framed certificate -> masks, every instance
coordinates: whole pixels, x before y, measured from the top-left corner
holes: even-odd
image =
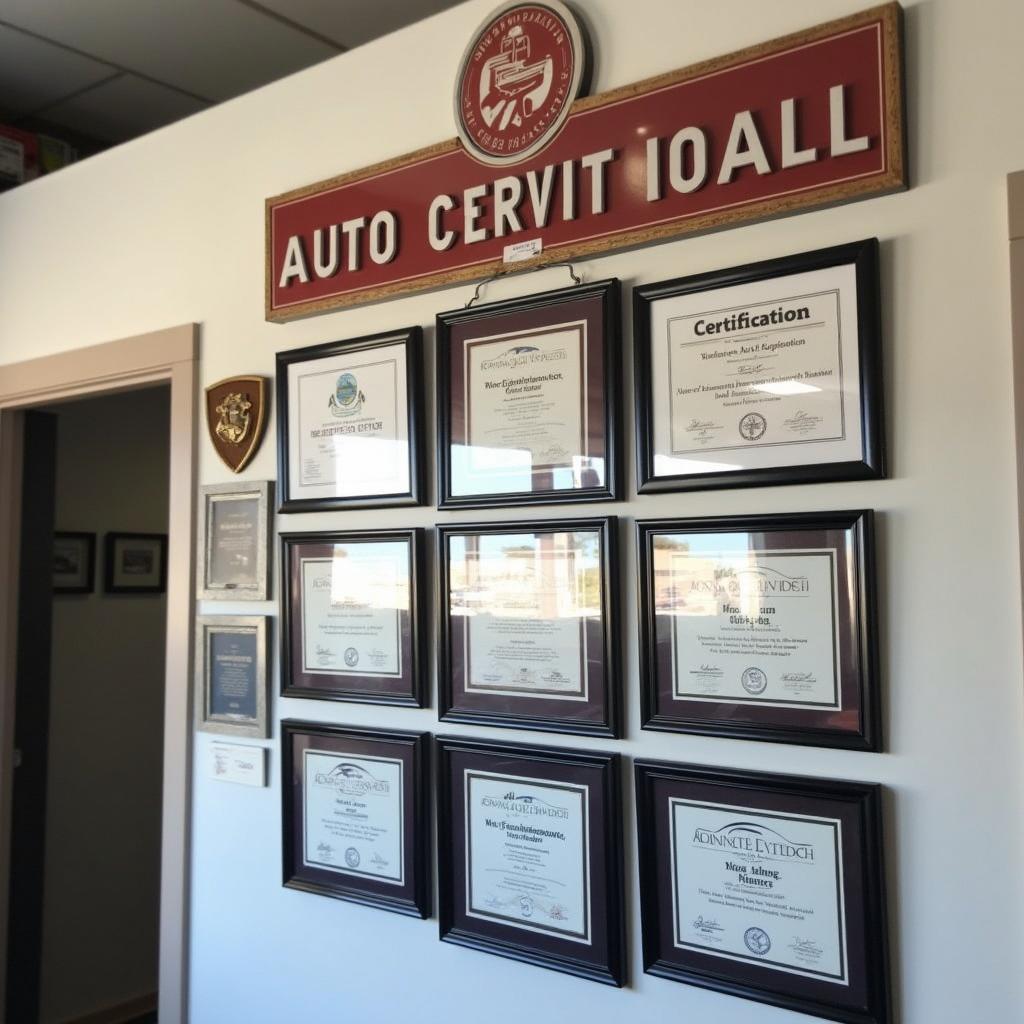
[[[269,619],[264,616],[207,616],[198,618],[196,638],[196,685],[195,708],[196,728],[202,731],[231,735],[264,738],[269,737],[268,714],[268,699]]]
[[[420,528],[356,532],[330,532],[282,535],[282,696],[416,706],[425,705],[426,677],[422,663],[423,609],[418,595],[424,533]]]
[[[440,715],[443,720],[604,736],[619,736],[616,543],[617,519],[609,518],[442,526],[438,528],[440,633],[439,668]]]
[[[106,533],[105,540],[104,592],[109,593],[162,593],[166,591],[167,569],[167,534],[117,533]]]
[[[847,1024],[887,1024],[891,1020],[879,786],[638,760],[635,766],[644,969],[647,973]]]
[[[89,532],[64,532],[54,532],[53,581],[53,594],[92,594],[94,587],[95,553],[96,534]]]
[[[649,492],[875,478],[885,476],[881,374],[878,241],[871,239],[805,254],[638,287],[634,291],[634,326],[638,491]]]
[[[423,503],[423,473],[420,455],[422,376],[422,334],[419,326],[347,341],[334,342],[277,353],[278,463],[279,511],[286,512],[415,505]]]
[[[644,728],[877,751],[881,739],[875,616],[873,512],[859,511],[703,519],[638,521],[637,532],[642,714]]]
[[[439,508],[472,508],[611,500],[619,498],[619,380],[620,376],[619,283],[615,279],[442,314],[437,318],[438,385]]]
[[[626,970],[623,913],[621,814],[618,755],[437,737],[439,923],[440,939],[618,987],[626,983]]]
[[[208,485],[200,488],[201,502],[199,521],[199,550],[201,554],[198,567],[197,598],[207,600],[242,600],[265,601],[270,599],[268,564],[268,554],[270,543],[270,508],[273,486],[271,481],[253,483],[237,482],[220,485]]]
[[[427,766],[429,733],[381,730],[287,720],[282,722],[282,795],[283,883],[285,887],[360,903],[420,918],[430,916],[429,804]]]

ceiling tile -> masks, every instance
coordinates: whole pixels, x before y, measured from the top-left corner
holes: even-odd
[[[335,2],[320,0],[258,0],[263,6],[308,27],[349,48],[357,46],[456,5],[462,0],[339,0]]]
[[[127,74],[51,108],[46,113],[47,120],[99,139],[120,142],[152,130],[205,109],[206,105],[171,89]]]
[[[207,99],[224,100],[335,55],[337,50],[235,0],[91,0],[86,4],[79,0],[4,0],[0,8],[0,22],[18,26]]]
[[[109,66],[69,52],[61,48],[0,25],[0,108],[13,113],[27,114],[46,106],[53,101],[108,77],[113,73]]]

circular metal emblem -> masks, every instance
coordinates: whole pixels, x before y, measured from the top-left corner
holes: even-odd
[[[763,671],[757,668],[749,668],[744,670],[741,676],[741,683],[743,687],[749,694],[754,695],[760,694],[766,689],[767,683],[767,676]]]
[[[589,62],[585,34],[579,19],[559,0],[541,0],[528,4],[514,0],[498,8],[473,35],[460,63],[454,94],[455,121],[461,141],[472,156],[487,164],[517,163],[542,149],[560,130],[576,97],[584,91]]]
[[[348,647],[344,653],[344,659],[346,666],[351,667],[356,666],[359,660],[359,653],[355,647]]]
[[[744,943],[750,951],[760,956],[767,954],[771,948],[771,942],[767,933],[762,929],[758,927],[749,927],[744,934]]]
[[[764,434],[766,430],[767,424],[765,417],[758,413],[751,412],[744,415],[739,422],[739,431],[741,436],[748,441],[755,441],[760,439]]]
[[[358,850],[353,847],[348,847],[345,852],[345,863],[351,868],[356,868],[360,863],[361,858]]]

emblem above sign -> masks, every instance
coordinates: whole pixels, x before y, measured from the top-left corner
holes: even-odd
[[[590,67],[588,38],[580,21],[571,10],[558,0],[529,3],[513,0],[492,13],[473,36],[463,55],[455,85],[454,110],[458,135],[471,156],[485,163],[499,165],[519,162],[544,148],[561,129],[576,98],[586,90]]]
[[[267,379],[259,376],[240,376],[219,381],[206,388],[206,412],[209,435],[214,448],[220,458],[233,472],[238,473],[252,460],[260,445],[265,430],[267,399]]]

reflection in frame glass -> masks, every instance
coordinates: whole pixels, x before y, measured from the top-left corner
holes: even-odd
[[[876,751],[881,745],[874,583],[874,516],[871,510],[637,522],[642,718],[643,728]]]
[[[279,512],[291,512],[420,505],[424,498],[421,444],[423,379],[421,328],[413,327],[346,341],[333,342],[277,353],[278,476]]]
[[[619,736],[617,612],[617,520],[613,517],[553,521],[462,524],[438,527],[438,557],[440,628],[439,667],[440,716],[443,720],[601,736]]]
[[[439,933],[441,940],[619,987],[627,982],[623,905],[622,824],[619,754],[516,745],[451,737],[436,738],[437,764]]]
[[[202,731],[230,735],[263,738],[269,737],[268,701],[269,619],[265,616],[204,616],[197,620],[196,647],[196,681],[195,708],[196,728]]]
[[[644,970],[649,974],[847,1024],[889,1024],[891,1017],[881,813],[882,788],[874,785],[638,760],[635,764],[638,853]]]
[[[421,918],[429,917],[431,896],[428,767],[429,733],[392,731],[286,720],[281,723],[283,883],[286,888],[347,900]],[[338,815],[338,807],[348,808],[359,804],[359,813],[350,820]]]
[[[441,314],[437,317],[438,387],[439,507],[484,508],[540,503],[588,502],[617,499],[620,495],[619,390],[620,368],[619,281],[609,280]]]
[[[418,529],[281,534],[282,627],[281,650],[282,663],[281,692],[283,696],[423,707],[426,699],[426,674],[423,667],[423,605],[418,596],[423,554],[423,529]]]
[[[881,373],[878,239],[870,239],[817,251],[638,287],[633,292],[638,489],[639,493],[877,478],[885,475]]]
[[[270,481],[252,482],[237,481],[220,485],[210,485],[200,488],[199,543],[200,561],[198,567],[197,598],[205,600],[243,600],[264,601],[270,599],[268,556],[271,532],[270,509],[274,484]]]
[[[53,594],[88,594],[94,591],[95,555],[96,534],[89,532],[77,532],[60,531],[54,533]]]

